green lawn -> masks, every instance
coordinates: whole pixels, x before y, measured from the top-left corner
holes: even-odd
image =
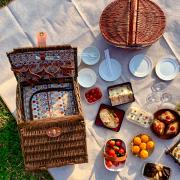
[[[1,98],[0,99],[0,180],[48,180],[52,180],[52,178],[47,171],[40,173],[33,173],[25,172],[24,169],[23,160],[21,152],[19,135],[18,134],[16,122],[15,120],[7,108],[4,104]]]
[[[11,1],[13,0],[0,0],[0,7],[2,7],[6,5]]]
[[[21,152],[20,143],[16,122],[15,120],[3,102],[1,98],[0,99],[0,180],[52,180],[52,178],[47,171],[36,173],[25,172],[24,170],[23,159]],[[11,0],[0,0],[0,7],[6,6]]]

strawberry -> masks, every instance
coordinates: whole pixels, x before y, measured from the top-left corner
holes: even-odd
[[[115,145],[115,141],[114,140],[110,140],[109,142],[108,140],[108,144],[112,147]]]
[[[110,168],[113,164],[112,163],[110,160],[106,160],[106,166]]]
[[[111,148],[108,152],[109,156],[114,157],[115,153],[116,152],[112,149]]]
[[[119,150],[119,152],[122,156],[123,155],[125,154],[125,150],[122,146]]]
[[[115,146],[121,147],[122,143],[120,140],[117,140],[115,144],[117,145]]]

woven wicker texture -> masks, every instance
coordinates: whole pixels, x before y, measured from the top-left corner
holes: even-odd
[[[79,116],[76,120],[71,120],[69,119],[62,121],[51,122],[32,124],[28,126],[27,124],[21,128],[21,137],[23,145],[22,149],[24,156],[25,166],[26,170],[30,170],[45,169],[51,167],[62,166],[68,164],[82,163],[87,162],[86,138],[85,130],[85,126],[83,118]],[[48,129],[56,127],[60,129],[60,135],[57,137],[49,137],[47,134]]]
[[[163,12],[156,4],[151,1],[147,0],[116,0],[107,6],[104,10],[101,16],[99,24],[101,32],[105,39],[112,44],[119,47],[127,48],[140,47],[144,47],[150,45],[159,39],[163,33],[165,28],[165,17]]]
[[[85,124],[81,107],[79,86],[76,80],[77,70],[77,49],[69,46],[56,46],[58,47],[41,48],[43,49],[38,48],[18,49],[9,54],[8,54],[13,69],[17,78],[18,82],[16,94],[17,116],[17,122],[21,139],[21,145],[24,158],[25,169],[31,171],[38,170],[42,170],[53,167],[57,167],[69,164],[74,164],[85,163],[88,161],[86,141],[86,137]],[[27,102],[27,105],[24,106],[23,91],[24,87],[32,88],[38,85],[46,85],[51,83],[70,84],[70,88],[73,93],[74,102],[73,107],[76,111],[67,115],[54,117],[50,117],[37,120],[33,120],[32,116],[28,116],[32,118],[26,120],[25,115],[25,110],[30,107],[31,101]],[[45,76],[50,72],[46,72],[48,65],[52,67],[58,63],[60,70],[62,65],[68,65],[67,61],[71,60],[70,65],[73,65],[73,73],[70,73],[68,78],[66,73],[64,77],[63,76],[65,74],[53,73],[53,77],[49,76],[46,80],[41,72],[45,70]],[[55,64],[50,61],[54,60],[38,59],[34,60],[33,58],[42,51],[47,56],[49,54],[55,58],[57,62]],[[31,77],[33,77],[37,75],[41,75],[41,79],[34,81],[29,81],[29,72]],[[61,52],[63,55],[59,54],[62,59],[56,59],[56,54]],[[26,73],[23,68],[25,63],[25,67],[31,70]],[[22,71],[27,75],[23,77],[25,78],[21,81]],[[35,74],[31,72],[36,70],[36,64],[39,69]],[[50,90],[60,90],[59,88],[49,89]],[[31,59],[33,62],[33,67],[31,66]],[[47,88],[42,90],[49,92]],[[63,58],[64,64],[60,63]],[[29,113],[33,113],[30,108]]]

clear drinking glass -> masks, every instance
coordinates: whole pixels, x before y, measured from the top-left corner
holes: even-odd
[[[162,103],[171,102],[172,100],[172,95],[169,93],[163,93],[161,97],[161,101]]]
[[[149,103],[155,103],[160,101],[160,98],[158,94],[153,92],[154,93],[149,94],[146,99],[146,102]]]
[[[168,85],[163,82],[158,82],[160,83],[154,83],[151,88],[153,92],[161,92],[165,90],[167,86]]]

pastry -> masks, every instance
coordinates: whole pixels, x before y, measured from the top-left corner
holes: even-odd
[[[135,99],[134,98],[132,90],[129,85],[122,85],[124,86],[119,86],[113,87],[109,89],[109,97],[111,101],[112,106],[114,106],[126,103],[131,102]]]
[[[180,143],[178,143],[176,147],[173,149],[172,154],[175,159],[180,163]]]
[[[165,126],[166,125],[162,122],[156,119],[156,121],[155,119],[152,125],[153,129],[155,133],[161,136],[164,134]]]
[[[169,111],[165,111],[165,112],[160,115],[159,115],[158,119],[162,121],[167,124],[168,124],[172,123],[175,119],[175,116]]]
[[[169,124],[167,128],[166,134],[169,135],[173,135],[177,133],[178,131],[179,126],[178,122],[174,122],[170,124]]]
[[[152,115],[149,113],[140,109],[141,108],[134,107],[132,107],[127,111],[126,118],[130,121],[140,125],[144,127],[149,127],[149,126],[152,122]]]
[[[100,114],[99,112],[100,118],[101,120],[104,125],[109,128],[114,128],[118,127],[119,123],[119,119],[115,113],[114,112],[114,111],[106,109],[104,109],[100,110]]]
[[[161,164],[147,163],[146,164],[144,168],[143,175],[146,177],[151,179],[152,180],[168,180],[170,176],[170,172],[171,172],[170,168],[162,165]]]

